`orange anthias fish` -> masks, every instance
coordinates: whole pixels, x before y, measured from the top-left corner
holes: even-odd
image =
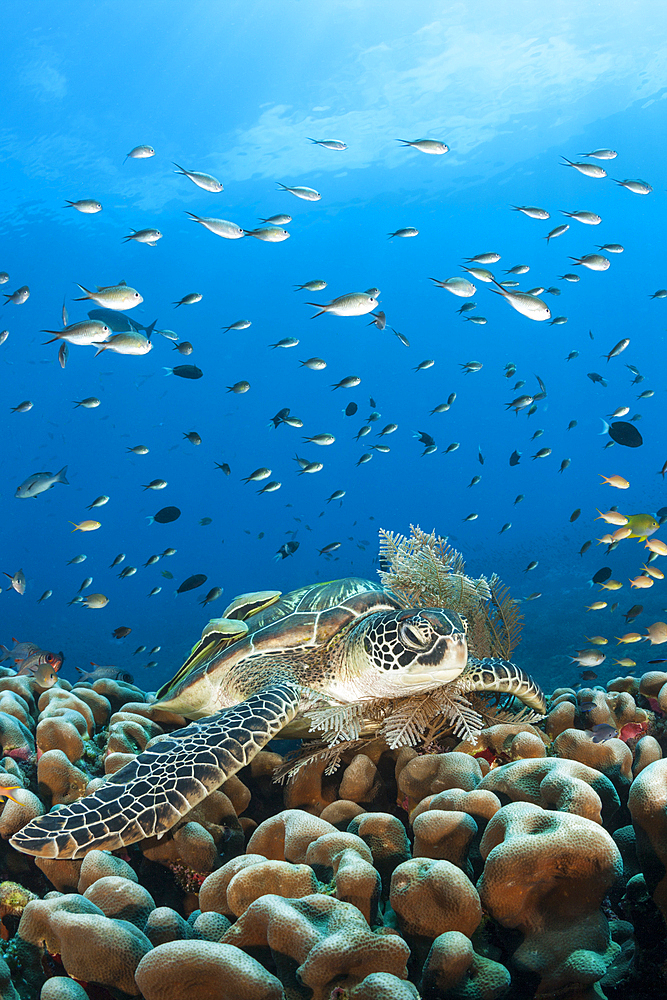
[[[13,786],[7,785],[0,785],[0,796],[4,796],[19,805],[21,804],[11,793],[16,790],[22,789],[24,787],[20,785]]]

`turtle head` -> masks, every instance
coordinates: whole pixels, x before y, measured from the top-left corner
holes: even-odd
[[[451,681],[463,671],[467,662],[466,621],[455,612],[439,608],[426,608],[379,612],[361,621],[349,636],[353,643],[352,659],[363,674],[364,682],[370,681],[370,694],[374,697],[400,697],[428,690]]]

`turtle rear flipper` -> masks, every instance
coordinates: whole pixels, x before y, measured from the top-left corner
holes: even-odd
[[[253,758],[297,713],[301,696],[298,687],[287,681],[272,684],[239,704],[200,722],[196,722],[158,741],[115,774],[95,792],[56,811],[32,820],[11,839],[12,846],[23,853],[50,858],[79,858],[94,849],[114,851],[148,837],[164,835],[183,816]]]

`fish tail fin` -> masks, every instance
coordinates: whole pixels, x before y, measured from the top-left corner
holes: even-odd
[[[327,311],[327,307],[317,303],[307,302],[307,304],[311,306],[320,310],[317,314],[310,318],[315,318],[320,315],[321,315]]]
[[[173,368],[168,368],[170,367],[163,366],[163,370],[165,370],[166,374],[165,378],[173,374]]]
[[[149,523],[150,524],[154,523],[155,519],[154,516],[151,515],[146,517]]]
[[[82,674],[86,672],[82,668],[75,664],[75,668],[78,672]],[[91,663],[92,665],[92,660]]]
[[[103,343],[98,348],[95,353],[94,357],[96,357],[101,353],[107,349],[108,349],[108,345]]]
[[[172,160],[173,165],[177,167],[178,168],[175,172],[180,174],[187,175],[187,173],[183,168],[173,161]]]
[[[73,531],[72,533],[77,530],[80,530],[78,525],[74,524],[76,523],[71,521],[71,520],[67,523],[72,523],[74,526]]]
[[[50,340],[44,342],[42,346],[45,346],[58,340],[62,338],[57,336],[53,336]],[[41,331],[44,332],[56,333],[56,331]]]
[[[66,477],[66,474],[68,466],[66,465],[58,472],[54,481],[62,484],[69,485],[69,483]]]
[[[10,657],[10,652],[8,648],[4,644],[0,644],[0,663]]]
[[[285,185],[280,182],[276,182],[281,189],[285,190],[289,190],[288,186]]]
[[[561,154],[563,160],[565,160],[565,164],[560,164],[563,165],[573,165],[573,162],[571,161],[566,157]]]
[[[608,422],[602,418],[600,418],[602,421],[603,425],[603,429],[600,433],[601,435],[606,434],[610,431],[610,426]]]

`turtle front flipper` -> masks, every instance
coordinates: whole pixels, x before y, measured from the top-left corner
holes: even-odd
[[[464,691],[488,691],[509,693],[540,714],[546,714],[546,701],[544,693],[536,682],[526,673],[510,661],[497,658],[487,658],[476,660],[471,658],[460,679]]]
[[[239,704],[205,720],[194,723],[159,740],[111,777],[97,791],[58,810],[32,820],[11,839],[12,846],[23,853],[50,858],[79,858],[94,849],[114,851],[148,837],[164,835],[183,816],[253,758],[296,715],[301,697],[299,687],[287,681],[272,684]]]

